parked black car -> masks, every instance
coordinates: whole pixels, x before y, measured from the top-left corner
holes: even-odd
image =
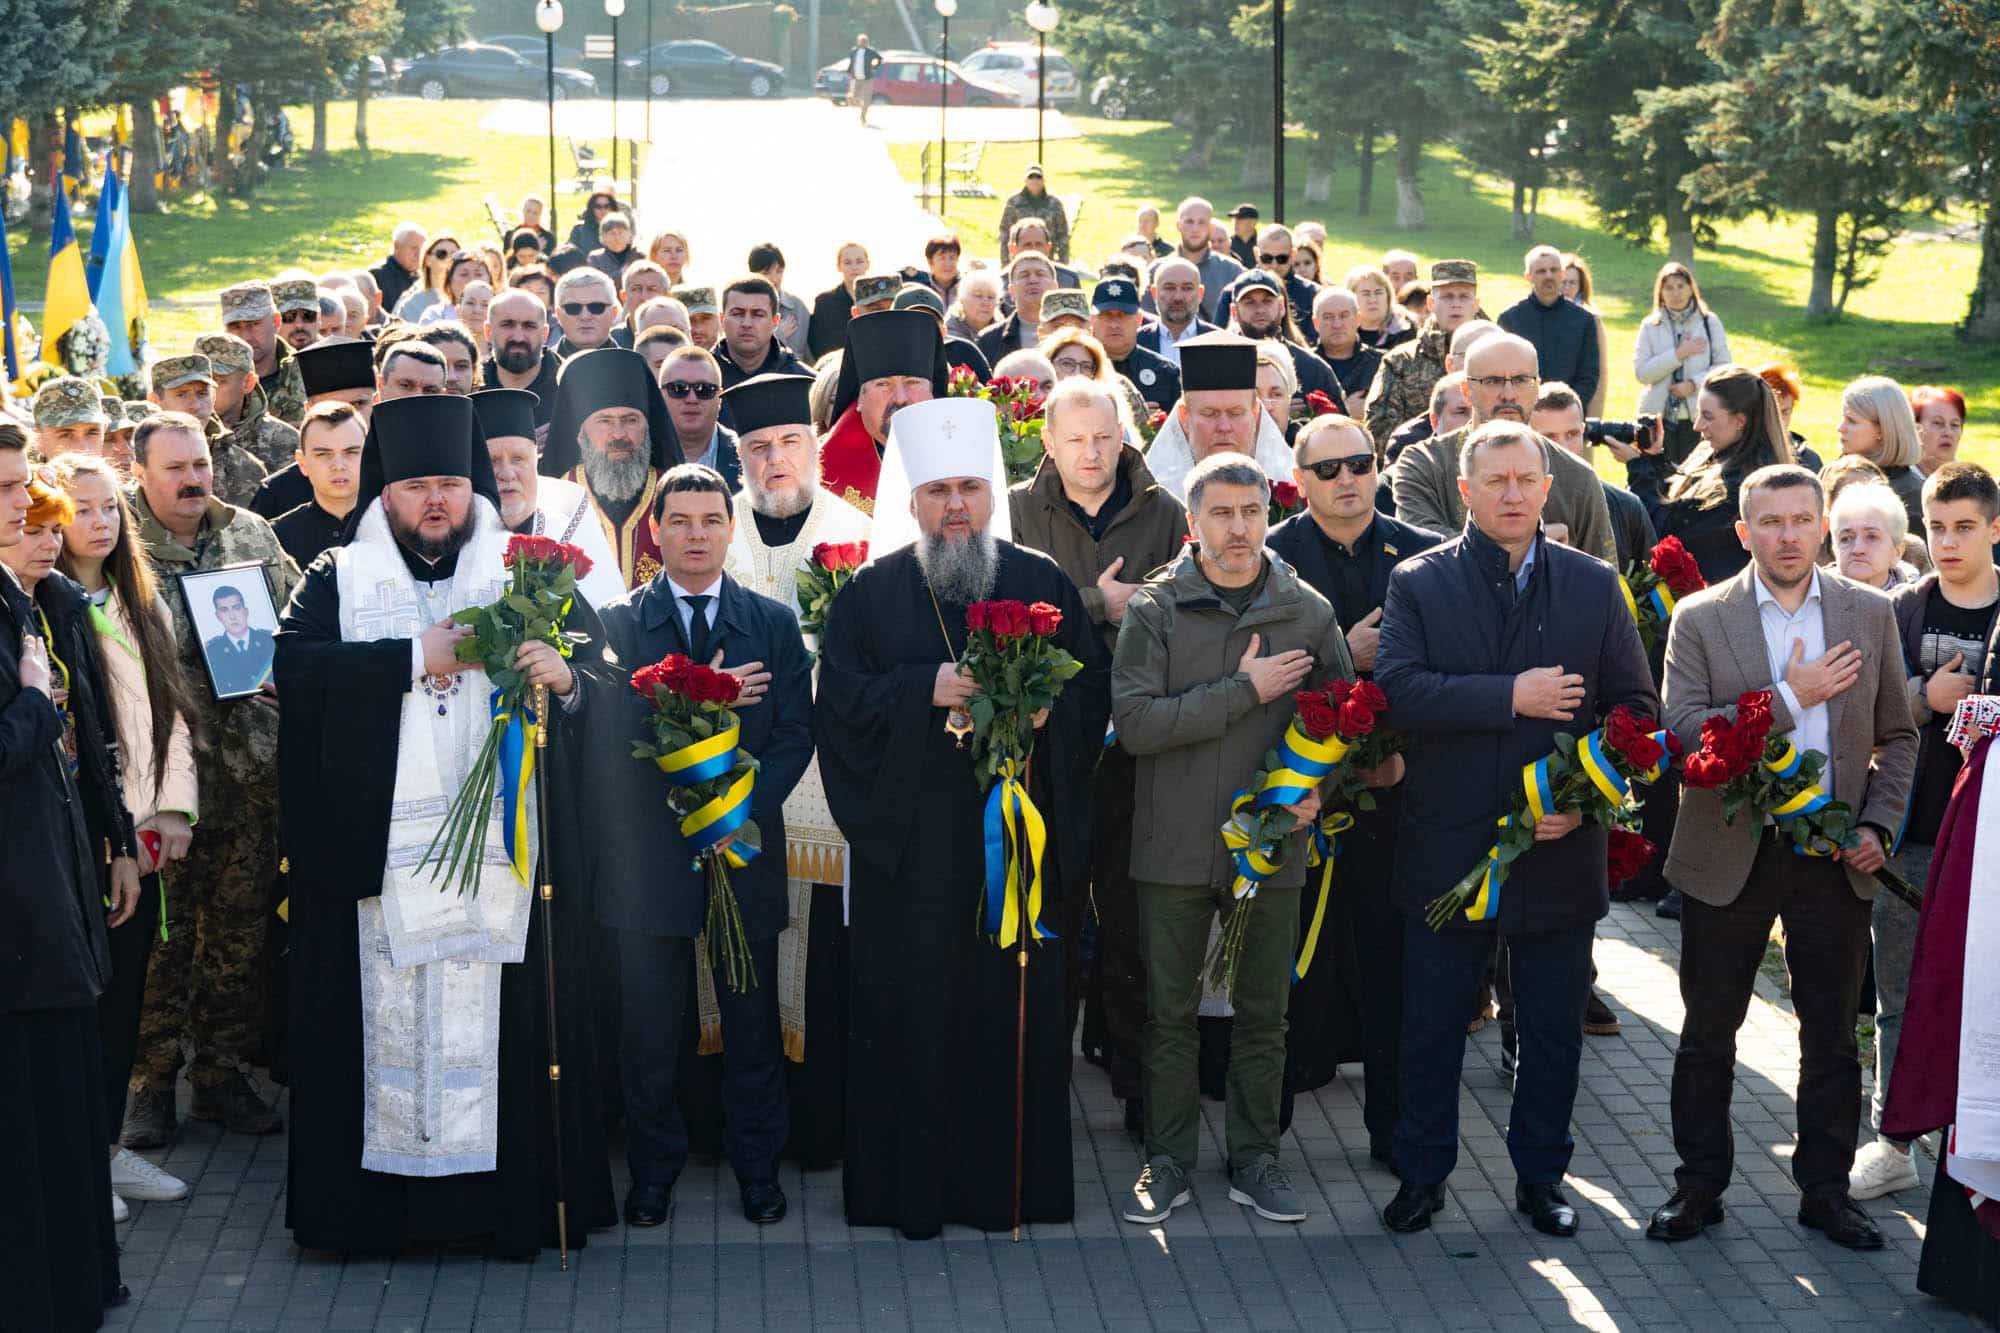
[[[782,65],[740,56],[715,43],[703,40],[677,40],[657,44],[651,51],[650,93],[655,96],[715,94],[763,98],[781,93],[785,76]],[[630,77],[635,88],[647,86],[648,54],[643,47],[622,59],[621,80]]]
[[[542,35],[536,34],[509,34],[477,39],[481,44],[506,48],[540,66],[545,62],[546,44]],[[558,41],[554,48],[555,62],[558,68],[585,69],[585,59],[577,48]]]
[[[400,76],[400,91],[434,101],[448,97],[541,97],[545,90],[545,71],[543,61],[530,61],[503,47],[471,43],[435,52],[415,60]],[[559,67],[555,71],[554,96],[558,99],[596,96],[595,78],[583,71]]]

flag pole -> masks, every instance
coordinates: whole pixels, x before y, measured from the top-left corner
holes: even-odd
[[[566,1196],[566,1180],[563,1161],[563,1123],[560,1082],[561,1073],[557,1019],[557,988],[553,941],[551,821],[549,813],[548,778],[549,697],[546,685],[533,688],[533,708],[537,724],[535,735],[538,821],[541,835],[540,849],[541,873],[538,896],[542,922],[548,1056],[548,1072],[551,1100],[559,1260],[562,1271],[568,1271]]]
[[[1028,938],[1032,928],[1029,905],[1028,883],[1018,881],[1014,890],[1021,895],[1017,941],[1017,1008],[1014,1159],[1013,1188],[1012,1240],[1017,1243],[1021,1240],[1024,1165],[1026,1011],[1028,967]],[[1023,788],[1027,790],[1032,778],[1032,752],[1023,767]],[[1032,877],[1034,870],[1031,857],[1023,857],[1019,877]],[[1026,847],[1026,828],[1017,846]]]

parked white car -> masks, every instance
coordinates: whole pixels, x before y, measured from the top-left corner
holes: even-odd
[[[966,74],[983,81],[1002,84],[1015,92],[1023,106],[1036,105],[1038,76],[1036,44],[1031,42],[994,42],[974,52],[959,63]],[[1073,67],[1059,52],[1050,49],[1047,53],[1046,104],[1050,106],[1068,105],[1078,101],[1081,91],[1080,81]]]

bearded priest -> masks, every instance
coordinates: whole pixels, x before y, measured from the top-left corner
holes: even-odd
[[[661,567],[659,548],[650,523],[660,477],[670,465],[669,450],[675,437],[662,394],[641,353],[607,345],[571,356],[559,373],[550,423],[539,461],[539,474],[579,485],[588,495],[591,511],[615,553],[626,589],[647,585]]]
[[[1017,997],[1024,973],[1015,958],[978,930],[977,908],[985,880],[984,804],[967,749],[945,729],[948,711],[969,705],[975,686],[958,664],[965,651],[967,605],[991,599],[1049,602],[1064,614],[1055,642],[1085,666],[1063,689],[1037,734],[1028,787],[1049,831],[1044,857],[1044,920],[1059,920],[1062,894],[1085,891],[1090,840],[1090,781],[1108,717],[1108,661],[1073,582],[1045,555],[1011,544],[995,409],[983,400],[959,398],[915,403],[896,412],[876,495],[871,560],[840,593],[824,637],[815,721],[824,789],[851,856],[851,1002],[844,1193],[849,1224],[894,1226],[913,1239],[936,1237],[947,1222],[996,1231],[1014,1222]],[[1065,954],[1074,941],[1048,938],[1029,948],[1020,1218],[1030,1222],[1066,1222],[1074,1211],[1068,1089],[1072,1045],[1065,1027]]]
[[[555,981],[544,970],[541,914],[511,865],[499,817],[487,818],[476,893],[444,893],[421,862],[489,730],[491,687],[483,669],[454,655],[467,630],[446,617],[502,596],[506,541],[487,449],[469,398],[419,395],[378,405],[364,450],[354,539],[313,563],[286,610],[277,640],[276,679],[283,698],[278,770],[285,844],[290,858],[291,1041],[313,1058],[294,1060],[287,1221],[302,1249],[392,1255],[410,1246],[483,1239],[498,1256],[528,1257],[557,1238],[555,1161],[562,1162],[571,1244],[615,1220],[597,1087],[585,942],[591,907],[579,893],[576,781],[568,717],[582,676],[600,671],[601,626],[580,600],[569,626],[591,637],[568,662],[543,643],[521,648],[514,665],[551,694],[552,738],[538,782],[549,779],[554,858],[536,881],[555,885]],[[561,1048],[561,1154],[552,1121],[547,1018],[552,983]],[[526,833],[533,867],[542,832],[532,818]]]

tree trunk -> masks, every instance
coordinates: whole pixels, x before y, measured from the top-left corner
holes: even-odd
[[[365,54],[360,61],[360,74],[356,82],[354,138],[356,146],[365,160],[369,155],[369,148],[367,122],[367,112],[370,89],[370,61]],[[548,202],[548,217],[554,218],[556,205],[553,199]]]
[[[317,163],[326,161],[328,157],[328,100],[324,91],[315,89],[312,100],[312,138],[307,160]]]
[[[133,130],[133,154],[126,184],[130,212],[154,214],[161,212],[156,177],[161,168],[161,143],[154,103],[148,97],[134,98],[129,104]]]
[[[1517,179],[1512,182],[1511,235],[1516,241],[1532,241],[1534,233],[1534,222],[1527,209],[1527,190],[1521,180]]]
[[[1245,149],[1239,177],[1239,188],[1249,194],[1271,188],[1273,181],[1272,141],[1270,127],[1261,116],[1253,119],[1248,132],[1244,137]]]
[[[1357,216],[1367,217],[1372,211],[1372,191],[1375,162],[1375,128],[1371,123],[1361,134],[1358,151],[1358,173],[1356,210]]]
[[[1668,258],[1672,261],[1681,263],[1693,270],[1695,251],[1692,215],[1676,196],[1667,203],[1663,220],[1668,242]]]
[[[1839,256],[1838,211],[1829,207],[1823,207],[1815,212],[1815,231],[1812,254],[1810,287],[1805,316],[1810,321],[1825,321],[1835,317],[1833,285]]]
[[[1423,145],[1423,138],[1407,124],[1398,128],[1396,158],[1397,211],[1396,225],[1403,230],[1421,230],[1426,224],[1425,207],[1420,180]]]
[[[1179,164],[1183,170],[1207,171],[1212,167],[1216,144],[1216,128],[1207,114],[1198,114],[1189,126],[1190,144]]]
[[[1976,283],[1971,295],[1965,320],[1959,327],[1959,336],[1968,340],[1987,342],[2000,340],[2000,193],[1995,193],[1987,202],[1981,233],[1981,256]]]
[[[1329,133],[1317,133],[1309,157],[1303,199],[1306,204],[1325,204],[1330,202],[1332,179],[1336,167],[1339,143],[1337,137]]]

